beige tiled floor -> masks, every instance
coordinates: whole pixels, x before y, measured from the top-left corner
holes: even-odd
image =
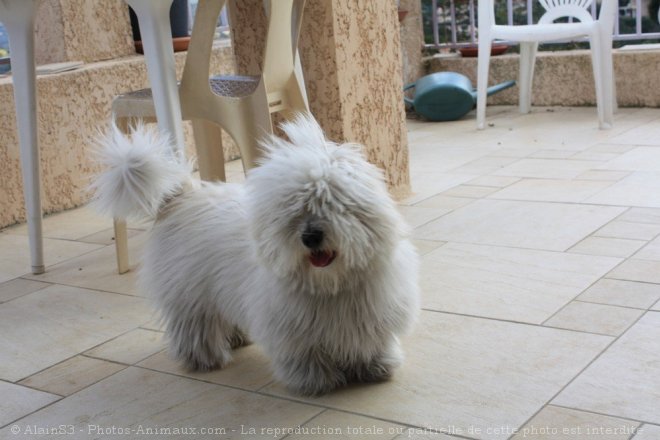
[[[354,385],[319,398],[303,399],[289,394],[272,377],[268,360],[256,345],[236,350],[233,363],[220,372],[190,373],[168,357],[160,327],[135,285],[134,272],[116,276],[111,223],[82,208],[45,218],[47,274],[29,275],[25,225],[0,230],[0,439],[36,438],[38,431],[62,427],[75,438],[137,437],[155,428],[189,430],[166,438],[191,438],[191,430],[216,429],[201,438],[507,439],[660,440],[660,109],[620,109],[613,130],[597,131],[594,108],[535,109],[531,115],[519,115],[513,108],[489,107],[489,128],[477,133],[472,117],[453,123],[409,122],[411,176],[414,194],[401,202],[401,211],[411,226],[421,257],[422,312],[416,330],[402,342],[408,359],[390,382],[374,385]],[[130,242],[133,268],[145,239],[144,225],[134,225]],[[228,163],[229,178],[241,181],[241,163]]]

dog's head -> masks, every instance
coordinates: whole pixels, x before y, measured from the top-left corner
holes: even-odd
[[[263,145],[265,153],[260,165],[249,173],[247,180],[250,227],[259,260],[279,276],[301,284],[309,291],[316,293],[335,293],[348,282],[364,278],[379,260],[390,258],[392,249],[407,230],[388,193],[380,170],[366,161],[360,151],[360,146],[352,144],[338,145],[326,139],[320,127],[311,116],[300,115],[292,122],[284,123],[281,127],[291,142],[272,136]]]

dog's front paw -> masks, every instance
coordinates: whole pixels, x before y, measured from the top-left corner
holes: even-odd
[[[228,337],[228,341],[232,349],[234,349],[249,345],[252,343],[248,336],[241,330],[236,326],[233,333]]]
[[[394,340],[389,346],[387,350],[375,356],[367,362],[357,364],[346,370],[346,375],[351,382],[378,382],[385,381],[390,379],[395,369],[399,367],[403,360],[403,354],[399,346],[398,341]]]
[[[390,379],[394,370],[399,364],[384,360],[379,358],[367,363],[358,366],[352,369],[347,371],[346,375],[349,377],[351,382],[382,382]]]
[[[329,373],[325,373],[321,375],[309,375],[301,380],[290,382],[287,385],[290,391],[298,395],[311,397],[323,395],[339,387],[346,385],[347,381],[343,373],[338,370]]]
[[[338,387],[343,386],[347,383],[345,375],[336,365],[331,359],[318,353],[310,353],[295,360],[290,358],[276,365],[276,376],[280,377],[290,391],[296,394],[307,396],[316,396],[324,394]]]

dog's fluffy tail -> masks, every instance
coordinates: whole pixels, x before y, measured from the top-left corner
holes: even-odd
[[[130,135],[125,135],[113,124],[109,131],[100,139],[98,151],[99,162],[105,168],[95,179],[91,186],[94,193],[92,204],[101,214],[119,218],[127,218],[154,217],[163,202],[181,191],[185,183],[190,181],[191,165],[178,160],[168,139],[160,135],[155,128],[140,124],[133,128]]]

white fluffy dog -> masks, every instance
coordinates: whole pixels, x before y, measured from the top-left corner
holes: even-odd
[[[96,204],[100,210],[118,217],[133,217],[142,212],[156,217],[140,269],[140,283],[162,312],[172,353],[192,370],[208,370],[225,366],[232,358],[232,349],[255,340],[271,358],[275,376],[295,392],[305,395],[320,394],[352,381],[379,381],[387,379],[402,360],[398,337],[412,325],[418,308],[418,257],[406,235],[406,228],[384,185],[381,172],[365,160],[356,145],[338,145],[327,140],[317,123],[309,116],[300,116],[293,122],[281,126],[291,142],[271,136],[264,144],[264,155],[259,166],[249,172],[245,184],[203,183],[190,180],[190,167],[173,160],[167,143],[145,127],[138,127],[129,140],[116,129],[105,138],[102,159],[107,168],[96,180]]]

